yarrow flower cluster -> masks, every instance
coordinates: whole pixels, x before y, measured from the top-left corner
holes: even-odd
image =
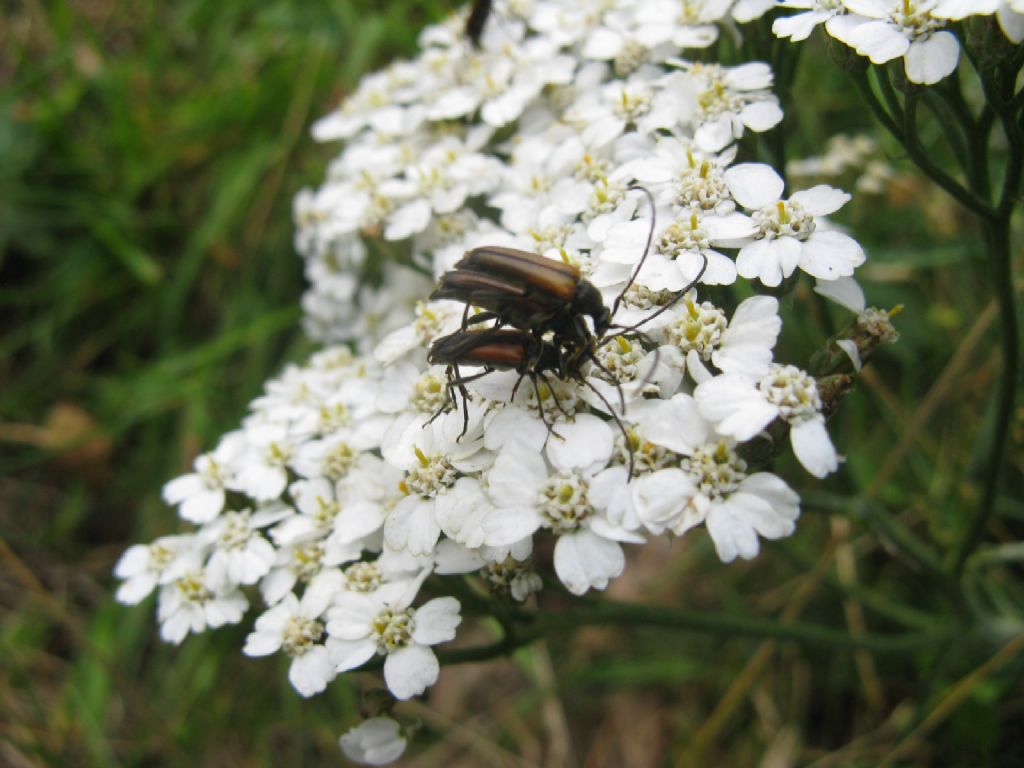
[[[749,458],[746,445],[776,426],[788,431],[795,457],[817,479],[837,470],[840,460],[825,428],[824,403],[814,376],[774,357],[782,323],[777,299],[765,294],[727,303],[725,286],[786,287],[806,272],[823,294],[863,311],[854,273],[866,258],[859,244],[826,221],[850,196],[827,185],[788,193],[779,174],[764,163],[736,162],[739,141],[782,120],[769,66],[757,61],[733,67],[690,61],[686,53],[714,43],[721,26],[758,17],[771,3],[539,0],[498,3],[477,47],[464,36],[464,16],[423,30],[420,56],[366,77],[342,106],[313,126],[317,139],[346,141],[320,189],[298,194],[296,242],[312,286],[304,301],[308,332],[331,345],[269,382],[240,427],[195,461],[194,471],[166,484],[164,497],[195,530],[129,548],[117,566],[120,601],[136,604],[157,590],[162,638],[178,644],[189,634],[241,620],[255,598],[264,604],[243,649],[250,657],[282,653],[291,659],[289,679],[303,697],[322,692],[336,675],[382,656],[385,683],[396,700],[418,696],[437,680],[440,660],[432,647],[453,639],[461,620],[459,600],[446,594],[444,576],[474,574],[498,598],[524,603],[543,585],[530,555],[540,539],[553,544],[553,573],[575,595],[603,589],[624,571],[627,550],[657,536],[677,537],[704,525],[722,561],[756,556],[761,540],[791,535],[800,511],[799,497],[786,481]],[[461,367],[468,398],[452,397],[449,371],[426,361],[431,342],[462,327],[465,305],[424,299],[432,282],[470,249],[485,244],[523,249],[575,267],[618,310],[613,321],[628,331],[601,342],[594,359],[567,381],[550,373],[524,386],[516,371],[488,372]],[[406,744],[395,721],[380,716],[341,738],[348,756],[372,764],[396,759]],[[369,256],[373,240],[400,258],[403,265]]]

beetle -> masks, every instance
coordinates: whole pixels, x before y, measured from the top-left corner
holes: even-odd
[[[498,326],[510,325],[541,337],[550,331],[556,344],[572,350],[578,355],[604,337],[611,326],[611,320],[624,296],[634,282],[648,255],[653,238],[655,201],[649,189],[635,184],[626,191],[643,191],[652,209],[652,219],[643,256],[609,311],[599,290],[582,276],[578,267],[526,251],[500,246],[484,246],[468,250],[452,269],[443,274],[430,298],[455,300],[467,304],[463,317],[463,331],[470,325],[494,319]],[[486,310],[470,318],[468,314],[471,304]],[[588,316],[593,327],[592,331],[585,323]],[[684,295],[689,286],[677,295]]]
[[[475,48],[479,48],[481,39],[485,25],[490,13],[492,4],[492,0],[474,0],[468,17],[466,22],[465,33]]]
[[[549,372],[562,380],[573,379],[588,387],[604,404],[626,439],[626,446],[630,445],[628,432],[606,397],[585,378],[578,360],[566,355],[566,350],[547,339],[540,339],[523,329],[490,327],[481,329],[460,330],[434,340],[428,353],[428,363],[435,365],[447,365],[449,399],[452,390],[458,389],[463,402],[463,436],[468,428],[468,406],[469,394],[465,385],[495,371],[512,370],[520,374],[512,390],[513,399],[524,377],[530,379],[537,399],[539,415],[550,433],[554,431],[544,413],[539,381],[544,381]],[[467,376],[462,376],[459,364],[482,367],[483,371]],[[447,402],[429,421],[436,419],[447,407]],[[633,469],[633,455],[630,447],[630,477]],[[564,411],[556,397],[555,406]],[[599,360],[590,357],[600,366]]]
[[[612,313],[605,305],[599,290],[582,277],[578,267],[522,250],[498,246],[483,246],[469,251],[455,264],[453,269],[443,274],[430,298],[456,300],[471,305],[480,307],[486,311],[470,318],[465,314],[463,327],[493,319],[500,325],[507,325],[529,331],[538,337],[552,331],[561,347],[583,348],[594,338],[604,336],[610,326]],[[587,328],[584,317],[592,319],[593,331]]]

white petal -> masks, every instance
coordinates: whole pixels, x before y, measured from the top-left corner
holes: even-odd
[[[655,400],[644,400],[631,409],[631,414],[636,420],[644,437],[653,443],[684,455],[691,455],[696,447],[706,441],[707,429],[692,397],[684,394],[677,394],[671,401]]]
[[[295,657],[290,665],[288,677],[294,688],[304,697],[309,697],[326,689],[327,685],[336,675],[336,669],[325,647],[317,645],[309,649],[305,654]]]
[[[769,130],[779,124],[783,118],[783,113],[779,105],[773,100],[762,100],[748,105],[740,112],[740,119],[751,131],[762,132]]]
[[[547,467],[542,454],[528,442],[513,441],[506,444],[496,459],[492,468],[488,473],[488,492],[492,500],[501,507],[532,506],[535,500],[537,491],[548,475]]]
[[[415,642],[424,645],[434,645],[454,639],[457,628],[461,621],[459,601],[453,597],[442,597],[433,599],[415,611],[415,627],[411,636]]]
[[[127,578],[144,572],[149,569],[151,560],[151,553],[148,545],[137,544],[129,547],[120,557],[113,571],[118,578]]]
[[[804,468],[815,477],[822,478],[838,469],[838,456],[826,430],[823,417],[819,414],[817,418],[806,419],[791,425],[790,437],[794,453]]]
[[[863,290],[857,281],[852,277],[844,277],[832,280],[816,281],[815,292],[837,303],[855,313],[863,312],[866,306],[866,300]]]
[[[1003,0],[941,0],[935,8],[931,11],[931,15],[937,18],[942,18],[959,20],[971,15],[989,15],[995,12],[1002,4]]]
[[[435,516],[435,501],[431,499],[423,499],[417,496],[408,496],[400,501],[389,514],[384,526],[384,537],[390,547],[401,550],[406,548],[412,555],[420,555],[429,553],[436,543],[441,531]]]
[[[712,153],[720,151],[730,144],[736,137],[735,130],[734,116],[729,113],[725,113],[712,120],[700,124],[694,134],[694,141],[701,150]]]
[[[171,480],[162,487],[162,499],[169,505],[177,505],[189,497],[207,490],[199,474],[191,473]]]
[[[671,524],[671,520],[682,512],[689,498],[694,493],[693,482],[681,469],[673,468],[660,470],[639,478],[632,483],[632,497],[638,516],[652,532],[659,533]]]
[[[784,190],[784,182],[775,170],[768,165],[759,163],[746,163],[733,166],[724,172],[724,180],[732,195],[739,204],[752,211],[779,201]]]
[[[821,280],[830,280],[852,276],[855,268],[863,264],[866,259],[863,249],[856,240],[843,233],[835,231],[821,231],[815,233],[805,241],[799,255],[799,265],[802,270]]]
[[[116,593],[116,600],[122,604],[131,605],[137,604],[147,597],[156,586],[157,582],[156,574],[140,574],[129,579],[119,587]]]
[[[843,4],[851,13],[875,19],[881,19],[886,17],[891,4],[888,0],[843,0]]]
[[[851,195],[841,190],[822,184],[809,189],[796,192],[789,199],[798,202],[811,216],[824,216],[835,212],[851,199]]]
[[[694,398],[702,416],[716,424],[716,429],[722,434],[732,436],[741,442],[751,439],[769,424],[779,413],[778,407],[767,402],[750,379],[739,375],[723,374],[699,385],[694,392]]]
[[[419,645],[411,645],[388,654],[384,667],[384,679],[391,693],[399,700],[405,700],[422,693],[437,680],[439,672],[439,664],[435,655],[429,648]]]
[[[782,279],[781,269],[774,257],[774,253],[768,240],[760,239],[742,247],[736,258],[736,265],[738,274],[747,279],[760,279],[765,285],[776,286],[780,284]]]
[[[555,546],[554,563],[556,574],[569,591],[577,595],[582,595],[592,588],[603,589],[607,586],[609,580],[620,575],[625,567],[625,557],[620,544],[600,537],[584,528],[574,533],[562,535]]]
[[[484,542],[487,546],[502,547],[508,546],[533,534],[540,526],[542,521],[534,505],[516,506],[497,508],[491,512],[483,523],[485,536]]]
[[[604,27],[599,27],[592,32],[584,45],[581,56],[588,59],[609,60],[617,56],[623,45],[622,36],[616,32]]]
[[[338,596],[335,604],[328,612],[327,630],[329,634],[344,640],[360,640],[369,636],[371,632],[371,624],[381,609],[378,602],[368,595],[359,593],[348,592]]]
[[[863,365],[857,345],[855,341],[851,339],[840,339],[835,342],[838,347],[844,351],[851,361],[855,371],[860,372]]]
[[[735,263],[732,259],[712,249],[705,249],[701,252],[707,257],[708,261],[700,282],[705,285],[731,285],[736,281],[737,271]],[[688,271],[683,280],[683,286],[689,286],[696,274]]]
[[[1007,38],[1014,43],[1020,43],[1024,38],[1024,4],[1019,9],[1008,6],[1001,6],[997,14],[997,18],[1000,26]]]
[[[756,556],[759,550],[759,544],[757,535],[753,528],[736,509],[726,502],[713,505],[706,518],[706,526],[714,544],[718,555],[721,561],[727,563],[732,561],[738,556],[749,560]]]
[[[830,14],[823,11],[813,11],[776,19],[773,23],[772,29],[774,36],[782,38],[789,38],[794,42],[806,40],[817,25],[827,19]]]
[[[406,739],[401,735],[399,724],[388,717],[376,717],[365,721],[340,737],[339,743],[344,754],[350,759],[361,764],[376,765],[385,765],[398,759],[404,753],[407,743]]]
[[[251,633],[247,636],[245,644],[242,650],[245,655],[252,657],[261,657],[277,652],[281,647],[283,638],[282,634],[269,632],[256,631]]]
[[[360,640],[345,640],[334,637],[329,637],[326,642],[330,660],[335,666],[336,671],[341,672],[357,668],[371,659],[376,654],[376,643],[373,639],[367,638]]]
[[[485,496],[478,479],[469,477],[462,477],[456,483],[437,503],[435,508],[438,523],[446,536],[459,543],[471,548],[480,547],[484,542],[483,522],[492,509]]]
[[[739,490],[746,494],[752,494],[766,501],[772,508],[775,514],[786,520],[795,521],[799,516],[799,496],[780,478],[773,474],[765,472],[761,472],[750,475],[741,482]]]
[[[547,437],[547,430],[543,423],[534,415],[524,409],[510,406],[503,408],[495,414],[491,420],[487,423],[484,436],[484,447],[492,451],[496,451],[513,439],[535,446],[536,452],[540,452]]]
[[[605,465],[610,458],[614,447],[614,438],[613,433],[607,422],[591,414],[577,414],[572,422],[558,423],[554,433],[548,441],[547,452],[548,457],[554,466],[560,469],[576,469],[599,468]]]
[[[928,85],[937,83],[955,70],[958,62],[959,44],[955,36],[949,31],[939,31],[924,40],[913,42],[905,55],[905,69],[908,79],[912,82]]]
[[[910,41],[905,35],[888,24],[883,22],[870,22],[858,27],[849,35],[849,42],[856,47],[858,53],[868,57],[874,64],[881,64],[904,55],[910,47]]]
[[[403,240],[426,229],[430,221],[432,212],[430,204],[426,200],[417,199],[395,210],[389,218],[384,234],[384,239],[390,241]]]

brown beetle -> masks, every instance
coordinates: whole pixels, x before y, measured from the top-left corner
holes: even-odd
[[[582,277],[577,267],[522,250],[498,246],[486,246],[469,250],[453,269],[443,274],[430,299],[452,299],[487,310],[469,320],[474,324],[494,319],[499,326],[508,325],[530,332],[539,337],[550,331],[554,334],[559,344],[571,348],[582,348],[606,333],[611,323],[611,314],[597,288]],[[592,332],[586,325],[584,317],[590,317],[593,327]]]

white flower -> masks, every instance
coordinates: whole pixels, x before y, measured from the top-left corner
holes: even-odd
[[[852,24],[829,32],[877,65],[902,56],[907,77],[911,82],[930,85],[938,82],[956,69],[959,53],[959,43],[952,33],[944,29],[945,21],[932,15],[938,0],[843,0],[845,6],[853,14],[863,17],[863,23]]]
[[[167,571],[174,573],[174,562],[183,557],[194,557],[195,552],[200,546],[194,535],[164,536],[147,545],[137,544],[128,548],[119,559],[115,567],[115,576],[126,581],[117,589],[116,598],[119,602],[127,604],[137,604],[147,597],[157,585],[164,582]]]
[[[385,542],[393,549],[408,549],[411,555],[426,555],[432,551],[442,530],[442,525],[455,508],[464,506],[466,493],[472,494],[472,485],[478,482],[475,478],[456,484],[460,472],[469,472],[490,465],[490,453],[484,450],[479,424],[482,412],[471,404],[465,404],[470,410],[468,433],[462,437],[463,414],[454,412],[429,424],[417,414],[403,414],[389,430],[382,447],[384,458],[393,466],[407,471],[399,487],[405,495],[391,510],[384,525]]]
[[[330,537],[330,542],[341,545],[356,542],[379,531],[385,520],[385,511],[380,503],[361,495],[359,481],[364,476],[360,473],[335,484],[323,478],[294,482],[290,490],[300,515],[289,518],[274,529],[273,536],[276,542],[288,544],[310,538]],[[380,480],[395,489],[400,478],[400,473],[371,456],[366,456],[366,463],[379,473]],[[373,484],[367,482],[366,495],[375,493]]]
[[[563,436],[554,449],[554,437],[548,446],[548,454],[556,470],[550,473],[544,459],[529,442],[516,440],[505,445],[488,474],[487,491],[496,508],[484,523],[488,531],[488,544],[499,545],[520,540],[543,527],[558,535],[554,556],[555,572],[566,588],[578,596],[592,589],[605,589],[610,579],[621,575],[625,562],[620,541],[642,543],[642,538],[609,521],[603,511],[610,502],[615,488],[599,485],[598,497],[592,498],[592,482],[611,457],[612,435],[606,424],[593,416],[577,415],[575,422],[557,424],[557,430]]]
[[[339,744],[346,757],[355,762],[367,765],[385,765],[398,759],[405,752],[407,740],[401,733],[399,723],[387,717],[376,717],[364,721],[341,736],[339,740]]]
[[[239,623],[249,602],[234,584],[215,579],[201,565],[197,555],[179,560],[178,573],[173,580],[163,584],[159,592],[158,619],[161,624],[161,639],[178,645],[190,633],[201,633],[208,627],[214,628],[227,624]]]
[[[451,213],[462,207],[468,197],[483,194],[499,181],[500,163],[495,159],[476,152],[472,144],[450,138],[441,140],[424,152],[417,164],[405,170],[405,178],[383,182],[380,187],[381,194],[403,202],[390,214],[384,234],[386,240],[404,239],[425,230],[435,214]]]
[[[308,586],[301,601],[291,592],[256,620],[254,631],[247,637],[243,653],[249,656],[266,656],[280,650],[293,658],[289,670],[289,680],[298,692],[305,697],[321,692],[336,675],[336,668],[322,642],[325,627],[320,618],[327,609],[340,584],[341,574],[336,572],[327,572]]]
[[[659,209],[656,213],[656,222],[651,249],[637,278],[639,283],[653,291],[677,292],[689,286],[700,276],[700,282],[709,285],[730,285],[736,280],[736,267],[733,260],[715,249],[719,244],[728,244],[754,234],[754,226],[746,215],[735,213],[726,216],[706,215],[695,208],[675,217],[669,209]],[[649,229],[649,220],[636,219],[611,226],[600,256],[601,263],[633,265],[641,259]]]
[[[639,184],[651,189],[659,205],[670,205],[679,213],[687,212],[694,207],[708,213],[727,215],[735,209],[735,204],[724,182],[723,173],[734,158],[735,148],[730,148],[719,154],[702,152],[690,142],[674,136],[660,136],[654,149],[629,165]]]
[[[226,513],[204,527],[199,534],[200,540],[211,545],[213,551],[207,564],[207,569],[213,579],[232,584],[254,584],[270,571],[276,559],[276,553],[271,543],[259,533],[258,529],[274,524],[294,512],[281,504],[255,511],[248,509]]]
[[[702,418],[692,397],[680,393],[668,401],[647,401],[637,420],[649,440],[681,456],[678,466],[668,466],[641,477],[633,483],[631,501],[639,518],[652,534],[668,530],[679,535],[704,522],[722,562],[730,562],[738,556],[751,560],[759,551],[758,536],[775,539],[792,534],[799,511],[799,498],[781,479],[769,473],[748,474],[746,463],[739,457],[733,440],[717,436],[711,423]]]
[[[420,694],[436,681],[440,666],[430,646],[451,640],[461,619],[459,601],[452,597],[435,598],[417,609],[410,608],[405,596],[399,597],[384,594],[384,589],[371,594],[347,593],[340,595],[328,614],[327,630],[329,634],[327,646],[339,672],[357,668],[377,654],[385,655],[384,676],[388,688],[397,699],[404,700]]]
[[[165,485],[163,491],[164,502],[171,505],[180,505],[179,513],[184,520],[198,524],[210,521],[220,513],[225,503],[225,489],[238,465],[238,460],[245,448],[246,438],[242,432],[237,431],[224,435],[214,451],[198,456],[194,463],[195,472],[178,477]]]
[[[458,330],[463,305],[452,302],[432,302],[428,304],[420,301],[415,308],[416,318],[412,322],[397,329],[381,340],[374,350],[374,356],[377,361],[385,365],[396,362],[418,348],[425,349],[434,338]]]
[[[312,130],[314,138],[319,141],[328,141],[351,137],[368,125],[374,130],[392,134],[407,133],[416,128],[422,119],[422,108],[415,104],[403,106],[421,93],[420,89],[431,85],[424,81],[422,70],[410,62],[398,61],[386,70],[364,76],[355,92],[349,95],[338,110],[316,122]]]
[[[727,322],[725,312],[707,301],[697,305],[695,292],[690,292],[679,305],[680,311],[673,314],[662,330],[662,336],[686,355],[686,368],[697,383],[709,379],[713,375],[704,364],[710,362],[721,372],[742,374],[756,378],[764,374],[772,360],[772,351],[783,323],[778,315],[778,300],[768,296],[754,296],[743,301],[737,308],[731,320]]]
[[[293,456],[295,448],[295,440],[286,427],[275,424],[257,424],[246,430],[249,443],[249,449],[246,455],[239,460],[239,469],[231,485],[234,490],[238,490],[259,501],[270,501],[278,498],[286,488],[288,479],[287,465]]]
[[[686,104],[690,113],[688,117],[695,126],[694,139],[696,145],[706,152],[718,152],[743,136],[745,128],[758,132],[767,131],[779,123],[783,116],[778,100],[770,90],[773,79],[771,68],[764,62],[753,62],[734,67],[674,60],[673,64],[684,69],[665,78],[662,86],[680,102]]]
[[[796,367],[773,364],[760,380],[737,374],[723,374],[699,384],[694,395],[702,415],[714,423],[719,432],[741,441],[750,440],[778,417],[789,423],[791,444],[797,458],[807,471],[816,477],[823,478],[838,468],[839,459],[825,427],[820,396],[814,379]]]
[[[736,266],[740,275],[749,279],[757,278],[768,287],[778,286],[798,268],[817,278],[827,280],[850,276],[865,260],[864,252],[858,243],[847,235],[833,230],[819,230],[814,219],[836,211],[850,199],[849,194],[821,184],[809,190],[794,193],[787,201],[782,199],[784,181],[771,167],[763,164],[740,164],[726,171],[725,180],[736,200],[745,207],[754,211],[753,218],[758,230],[754,240],[741,248],[736,260]]]
[[[628,80],[611,82],[601,86],[598,90],[585,93],[564,115],[564,119],[581,128],[583,141],[590,146],[599,147],[612,142],[630,127],[641,134],[651,134],[660,129],[669,129],[678,124],[684,115],[685,99],[660,98],[653,84],[635,76]]]

